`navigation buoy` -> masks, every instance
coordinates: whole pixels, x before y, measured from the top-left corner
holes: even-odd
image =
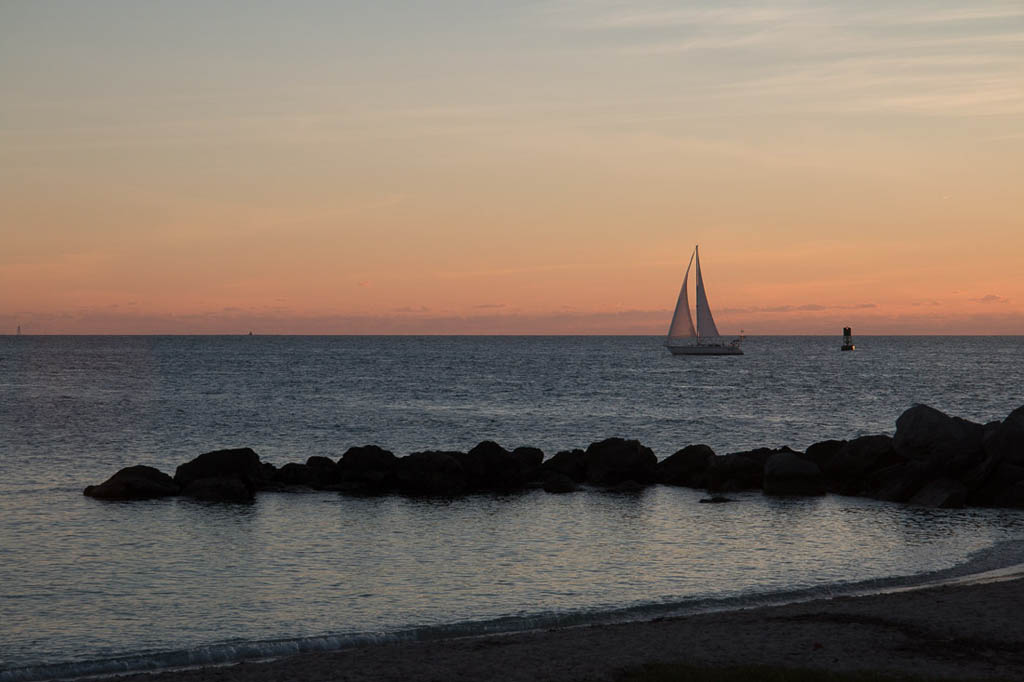
[[[849,327],[843,327],[843,344],[841,348],[842,351],[851,351],[855,349],[855,346],[852,341],[852,329]]]

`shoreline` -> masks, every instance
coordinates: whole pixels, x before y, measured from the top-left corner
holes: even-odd
[[[260,682],[284,679],[314,682],[330,680],[546,680],[550,682],[577,680],[613,680],[624,671],[651,663],[683,663],[708,666],[761,665],[841,671],[866,671],[952,678],[1024,678],[1024,585],[1019,566],[965,577],[951,583],[870,594],[616,624],[589,625],[546,630],[364,645],[340,650],[306,653],[264,661],[90,678],[123,682]]]
[[[39,663],[0,671],[0,682],[51,680],[80,680],[167,679],[211,679],[193,673],[272,664],[285,660],[334,655],[365,649],[382,651],[386,647],[438,646],[465,641],[481,641],[493,638],[499,641],[536,635],[613,628],[737,614],[757,614],[764,611],[854,599],[866,599],[945,588],[956,589],[1019,580],[1024,597],[1024,542],[1003,540],[958,566],[913,576],[873,579],[853,583],[717,599],[647,605],[589,613],[578,619],[571,614],[526,616],[517,624],[502,618],[375,633],[327,634],[291,639],[227,642],[191,649],[171,650],[70,663]],[[219,674],[215,678],[234,680]],[[378,673],[367,679],[378,679]]]

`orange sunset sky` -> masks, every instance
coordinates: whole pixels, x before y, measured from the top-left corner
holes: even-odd
[[[723,334],[837,333],[848,323],[859,334],[1024,334],[1024,3],[1010,2],[619,2],[607,0],[378,2],[175,2],[8,0],[0,12],[0,333],[153,333],[665,333],[692,247],[698,242],[711,305]]]

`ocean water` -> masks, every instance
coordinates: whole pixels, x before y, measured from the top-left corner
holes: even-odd
[[[352,498],[332,493],[260,494],[253,505],[210,504],[181,499],[109,504],[83,497],[80,490],[131,464],[150,464],[172,474],[176,465],[210,449],[247,446],[277,465],[319,454],[338,458],[349,446],[376,443],[401,455],[426,448],[468,449],[485,438],[554,452],[613,436],[638,438],[663,457],[691,443],[705,443],[721,453],[762,446],[804,448],[818,440],[893,432],[896,416],[917,401],[978,422],[1000,419],[1024,402],[1024,337],[859,337],[854,353],[840,353],[837,337],[764,337],[747,339],[744,357],[672,357],[651,337],[0,337],[0,682],[236,660],[395,638],[421,638],[653,616],[784,600],[926,580],[1024,561],[1024,513],[1012,510],[931,510],[845,497],[774,499],[747,492],[731,505],[699,505],[700,491],[657,486],[633,495],[591,491],[558,497],[536,491],[446,499]]]

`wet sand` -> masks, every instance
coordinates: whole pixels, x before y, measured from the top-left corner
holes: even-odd
[[[941,677],[1024,679],[1024,578],[854,597],[846,597],[781,606],[696,615],[655,621],[432,641],[373,645],[331,652],[305,654],[273,661],[119,677],[118,680],[243,682],[356,680],[360,681],[541,680],[553,681],[612,680],[624,669],[657,662],[679,662],[717,666],[759,664],[846,671],[863,670]]]

